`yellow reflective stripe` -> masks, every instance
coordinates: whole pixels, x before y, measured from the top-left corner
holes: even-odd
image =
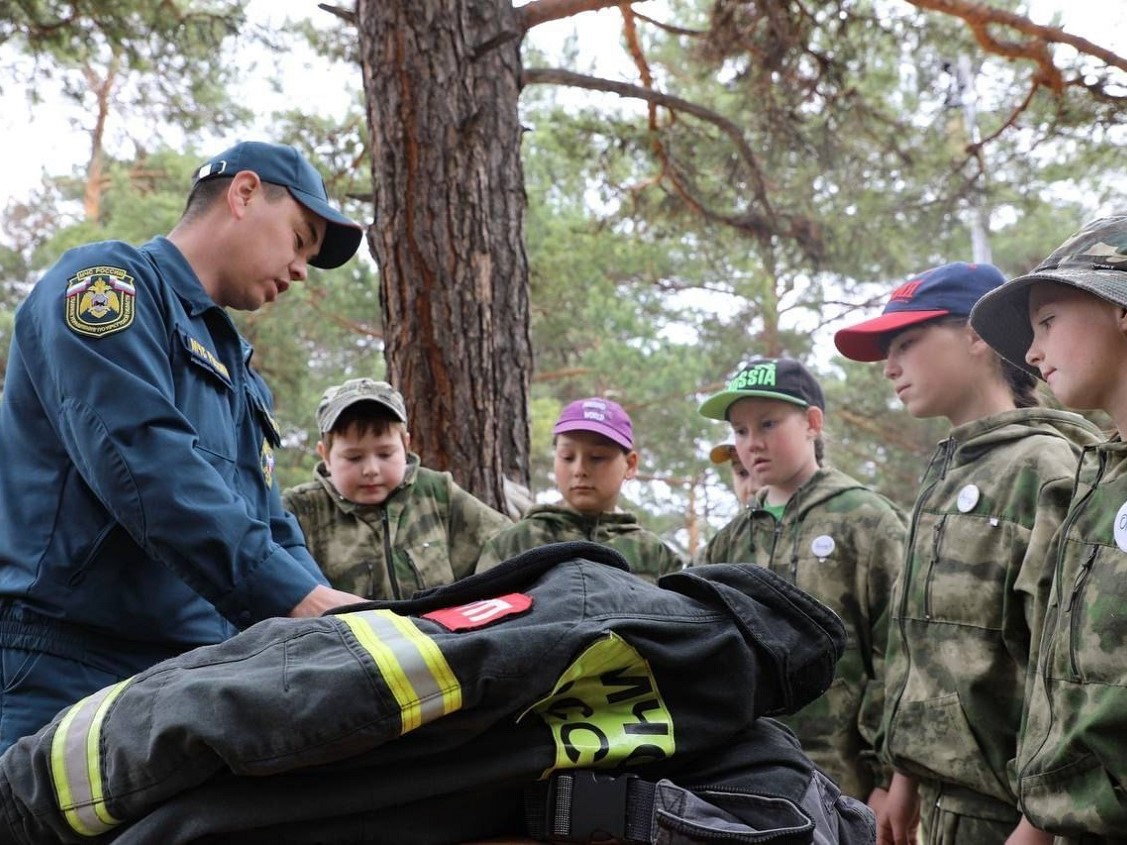
[[[343,614],[338,617],[348,625],[360,644],[372,657],[401,711],[401,735],[460,708],[462,703],[460,684],[435,642],[416,627],[412,621],[389,610],[374,610]]]
[[[426,664],[442,695],[441,716],[456,711],[462,707],[461,688],[455,675],[435,641],[421,632],[409,618],[393,615],[390,619],[404,637],[411,641]]]
[[[100,690],[69,708],[52,737],[51,756],[51,772],[57,803],[70,827],[79,835],[94,836],[107,832],[123,821],[111,816],[106,807],[98,751],[102,725],[109,707],[131,679]]]

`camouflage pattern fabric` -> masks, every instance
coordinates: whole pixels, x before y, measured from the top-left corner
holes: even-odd
[[[1032,822],[1046,830],[1092,842],[1127,842],[1127,612],[1127,445],[1117,440],[1085,450],[1070,511],[1059,533],[1050,560],[1055,572],[1038,665],[1031,686],[1026,727],[1018,757],[1021,808]]]
[[[461,489],[449,474],[420,467],[418,456],[410,452],[404,482],[381,505],[360,505],[346,499],[334,488],[322,462],[315,470],[315,481],[285,490],[282,504],[298,518],[311,554],[333,587],[372,599],[409,598],[416,590],[447,584],[473,573],[484,542],[512,523],[510,519]]]
[[[921,781],[919,786],[922,835],[918,838],[920,845],[1003,845],[1020,821],[1020,813],[1012,805],[966,790],[937,782]]]
[[[1053,535],[1066,513],[1080,446],[1098,441],[1100,432],[1078,415],[1041,408],[1008,411],[959,426],[939,445],[927,468],[912,515],[907,562],[893,601],[887,672],[886,751],[896,769],[939,784],[954,786],[994,801],[1011,813],[1017,808],[1017,785],[1012,763],[1016,753],[1030,655],[1035,654],[1051,577],[1047,556]]]
[[[844,792],[865,801],[875,786],[887,786],[892,772],[877,760],[884,701],[883,671],[892,585],[905,557],[906,517],[888,500],[838,470],[822,468],[789,499],[780,521],[755,503],[718,532],[705,549],[702,563],[753,563],[767,567],[806,591],[834,610],[846,625],[848,641],[832,687],[819,699],[783,721],[794,730],[809,757],[837,782]]]
[[[479,572],[522,552],[546,544],[577,540],[586,540],[608,546],[620,553],[629,563],[632,572],[653,584],[662,575],[683,568],[683,561],[660,537],[642,527],[634,514],[626,512],[612,512],[589,517],[564,506],[554,505],[538,505],[529,509],[523,519],[500,533],[486,544],[478,563]]]

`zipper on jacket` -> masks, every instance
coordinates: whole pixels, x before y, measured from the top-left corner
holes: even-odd
[[[1103,455],[1097,452],[1099,463],[1095,481],[1080,500],[1076,499],[1086,458],[1096,448],[1089,446],[1084,448],[1074,477],[1072,499],[1073,503],[1057,531],[1060,541],[1058,545],[1054,570],[1054,592],[1057,605],[1054,614],[1051,603],[1045,615],[1042,639],[1035,667],[1045,686],[1045,696],[1051,700],[1049,676],[1051,672],[1051,658],[1056,646],[1064,611],[1064,600],[1062,596],[1062,574],[1068,534],[1102,476],[1104,464]],[[1026,763],[1017,775],[1021,779],[1041,754],[1049,738],[1049,733],[1045,732],[1040,738],[1035,751],[1027,757]],[[1075,659],[1073,645],[1069,642],[1071,668],[1075,671]],[[1071,604],[1078,585],[1074,583],[1073,593],[1069,600]],[[1024,802],[1019,795],[1019,804],[1025,813]],[[1026,740],[1032,746],[1032,737]],[[1078,571],[1077,582],[1081,578]]]
[[[1092,543],[1079,569],[1066,605],[1062,611],[1069,613],[1069,652],[1070,666],[1073,676],[1077,680],[1082,680],[1078,661],[1076,644],[1078,637],[1078,621],[1079,614],[1075,612],[1074,608],[1088,578],[1099,547]]]
[[[921,488],[913,508],[906,544],[907,557],[902,575],[899,617],[897,623],[906,660],[911,663],[912,655],[905,628],[905,619],[908,602],[908,587],[912,576],[915,541],[915,537],[917,533],[921,508],[939,482],[945,475],[951,455],[957,445],[952,437],[939,444],[922,476],[925,481],[935,465],[939,460],[940,468],[931,481]],[[889,720],[885,746],[891,757],[892,751],[892,740],[896,725],[896,715],[911,673],[910,670],[904,674],[904,680],[887,706],[891,708],[892,716]]]
[[[383,539],[386,567],[390,585],[393,599],[401,599],[402,597],[395,571],[395,566],[390,538],[390,522],[386,507],[382,507],[380,512],[383,531]]]
[[[942,539],[948,515],[944,514],[940,517],[933,530],[932,553],[925,580],[924,601],[924,616],[927,621],[932,619],[932,587],[934,582],[935,572],[939,559],[940,548],[942,543]]]
[[[416,591],[427,586],[423,579],[421,571],[408,550],[404,549],[403,554],[414,577],[416,585]]]

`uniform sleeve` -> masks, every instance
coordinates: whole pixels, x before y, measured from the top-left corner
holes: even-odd
[[[28,300],[23,318],[17,325],[21,345],[41,364],[37,386],[39,399],[78,473],[109,513],[150,557],[168,567],[240,628],[267,617],[287,614],[320,581],[294,553],[300,536],[282,515],[277,493],[273,492],[274,513],[253,514],[249,501],[235,489],[232,461],[203,448],[199,432],[178,406],[172,364],[173,327],[166,324],[158,287],[146,262],[136,253],[125,259],[123,250],[105,255],[106,263],[127,267],[136,287],[128,304],[133,310],[129,321],[114,332],[90,337],[76,330],[69,315],[63,264],[39,282],[38,296]],[[276,528],[286,546],[275,540]]]
[[[487,505],[451,481],[448,544],[451,567],[456,579],[460,579],[478,571],[485,544],[504,529],[512,525],[512,521],[506,516]]]
[[[475,572],[483,572],[520,553],[537,545],[533,537],[533,533],[530,529],[528,518],[519,521],[515,524],[503,529],[484,544],[476,566]]]
[[[1016,759],[1026,759],[1020,748],[1024,735],[1037,660],[1054,574],[1056,555],[1060,536],[1059,529],[1068,511],[1072,493],[1073,479],[1069,476],[1050,480],[1041,486],[1032,528],[1019,573],[1014,583],[1014,590],[1022,599],[1020,606],[1021,616],[1015,619],[1012,614],[1004,620],[1006,645],[1015,660],[1024,663],[1025,675],[1021,727],[1017,735],[1018,747],[1015,759],[1007,768],[1011,789],[1019,795]]]
[[[866,683],[858,713],[858,731],[869,749],[861,752],[862,763],[871,771],[875,785],[886,789],[891,780],[892,769],[881,761],[884,740],[883,723],[885,696],[885,669],[889,632],[893,586],[903,566],[906,552],[907,528],[903,514],[890,507],[879,522],[871,545],[865,573],[868,604],[866,615],[869,621],[871,644],[870,655],[872,676]]]
[[[1046,481],[1039,490],[1033,523],[1028,542],[1013,588],[1022,598],[1022,618],[1005,621],[1007,646],[1012,654],[1027,665],[1038,650],[1053,577],[1055,556],[1051,551],[1055,547],[1054,538],[1069,509],[1073,481],[1071,475]]]

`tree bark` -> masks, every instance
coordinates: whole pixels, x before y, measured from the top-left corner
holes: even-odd
[[[497,39],[517,26],[510,0],[358,0],[356,17],[371,142],[375,220],[367,235],[378,266],[389,378],[405,394],[413,445],[426,466],[451,471],[459,483],[492,506],[504,505],[503,476],[528,486],[529,430],[528,403],[532,363],[528,267],[523,234],[526,203],[520,157],[518,102],[521,81],[519,39]]]

